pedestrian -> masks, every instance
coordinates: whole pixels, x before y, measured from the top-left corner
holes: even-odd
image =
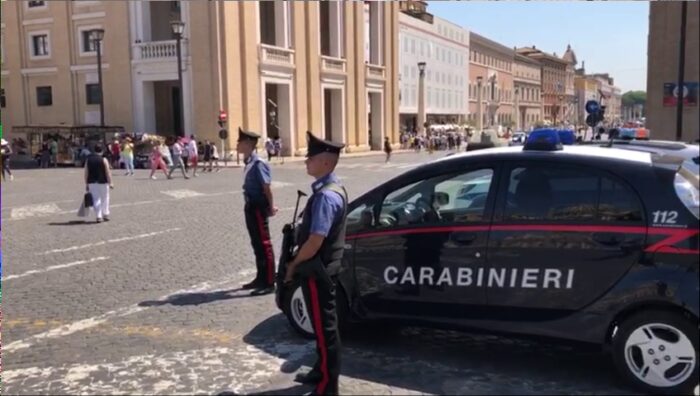
[[[212,150],[209,139],[206,139],[202,148],[203,156],[203,172],[210,171],[211,173],[211,169],[210,165],[212,157]]]
[[[250,295],[262,295],[274,292],[275,259],[269,231],[268,219],[276,214],[277,209],[274,205],[273,196],[271,189],[271,173],[269,165],[260,158],[255,151],[260,135],[248,131],[244,131],[239,128],[239,136],[237,144],[237,151],[243,154],[245,162],[243,192],[245,203],[244,211],[247,229],[250,237],[256,260],[257,274],[254,280],[242,286],[244,290],[254,289]]]
[[[150,158],[151,167],[151,171],[150,178],[154,180],[157,179],[155,175],[156,170],[161,169],[166,177],[168,177],[168,166],[165,161],[162,153],[161,146],[163,146],[163,142],[156,141],[153,146]]]
[[[125,164],[126,172],[125,176],[128,175],[134,175],[134,158],[133,156],[134,146],[130,137],[126,137],[123,144],[121,148],[121,155],[123,159]],[[119,160],[119,153],[116,153],[117,159],[116,161],[118,166]],[[114,150],[113,153],[114,156]]]
[[[282,140],[280,136],[276,136],[273,140],[273,144],[276,155],[281,159],[281,163],[284,164],[284,158],[282,155]]]
[[[93,205],[96,215],[96,222],[99,223],[110,220],[110,195],[109,190],[113,188],[110,165],[107,159],[103,157],[103,149],[101,145],[97,144],[94,149],[94,153],[88,156],[85,167],[84,178],[85,176],[86,190],[92,195]]]
[[[303,219],[297,235],[298,253],[288,266],[285,278],[285,284],[291,282],[297,272],[301,280],[301,286],[316,338],[317,360],[310,372],[297,374],[295,380],[302,383],[316,384],[313,394],[338,394],[338,383],[340,368],[340,341],[337,321],[336,302],[336,286],[345,244],[345,231],[347,211],[347,193],[334,172],[339,159],[339,154],[344,144],[322,140],[307,132],[308,146],[306,163],[307,173],[316,179],[312,186],[313,194],[308,200],[303,213]]]
[[[388,163],[390,160],[391,154],[393,150],[390,143],[389,138],[390,137],[385,137],[384,144],[384,151],[386,154],[386,158],[385,163]]]
[[[43,168],[48,168],[50,165],[51,156],[49,146],[46,142],[42,146],[40,153],[40,167]]]
[[[181,159],[184,167],[185,173],[189,173],[190,166],[189,161],[189,149],[188,142],[184,139],[182,138],[178,140],[180,144],[182,149],[181,154]]]
[[[176,139],[172,145],[171,149],[172,151],[172,164],[169,171],[168,175],[168,179],[171,179],[173,171],[177,168],[181,169],[184,178],[189,179],[186,172],[185,166],[182,159],[183,151],[183,146],[180,139]]]
[[[268,157],[268,162],[272,164],[272,159],[275,155],[274,143],[270,137],[268,137],[265,142],[265,147]]]
[[[116,139],[115,138],[110,148],[112,161],[112,165],[113,169],[119,169],[119,163],[121,151],[121,147],[118,140]]]
[[[216,166],[216,172],[220,172],[219,159],[218,150],[214,141],[210,143],[211,151],[211,160],[209,166],[209,170],[211,173],[214,163]]]
[[[189,155],[189,161],[191,166],[193,170],[192,176],[197,178],[197,174],[198,160],[199,159],[198,152],[198,148],[194,133],[192,134],[188,143],[187,144],[187,151]]]
[[[57,167],[58,163],[57,159],[58,149],[58,144],[56,140],[52,138],[49,142],[48,146],[49,150],[51,164],[55,167]]]
[[[10,181],[14,180],[13,174],[10,169],[10,156],[13,152],[11,146],[8,141],[3,138],[1,142],[0,156],[2,164],[2,179],[6,181],[6,173],[10,176]]]

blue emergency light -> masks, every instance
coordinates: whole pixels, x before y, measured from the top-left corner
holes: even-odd
[[[559,131],[554,129],[539,129],[531,132],[528,136],[523,148],[523,150],[538,151],[555,151],[562,150],[562,142],[560,136]]]
[[[560,140],[560,142],[564,145],[571,145],[575,144],[576,139],[575,134],[573,130],[558,130],[557,132],[559,136]]]

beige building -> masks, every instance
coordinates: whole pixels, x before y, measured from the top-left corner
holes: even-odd
[[[574,101],[574,70],[571,55],[573,55],[573,62],[575,62],[575,56],[572,51],[570,55],[565,59],[557,57],[556,54],[548,54],[532,46],[517,49],[517,53],[527,57],[538,61],[542,67],[542,91],[543,113],[544,120],[554,124],[559,124],[562,122],[573,122],[572,110]],[[568,47],[566,52],[570,52],[570,47]]]
[[[481,111],[483,127],[515,127],[514,105],[514,86],[513,71],[515,54],[514,50],[480,35],[470,31],[470,51],[468,76],[470,81],[469,98],[469,120],[471,124],[478,127],[478,115]],[[481,77],[481,106],[479,106],[479,94],[478,81]]]
[[[383,136],[398,141],[398,2],[271,2],[175,1],[132,2],[110,1],[4,1],[2,5],[3,24],[2,29],[3,51],[2,83],[7,103],[2,112],[2,122],[9,138],[13,138],[12,125],[74,125],[97,124],[99,119],[99,98],[94,97],[97,78],[94,45],[86,32],[94,28],[104,28],[103,69],[105,119],[106,125],[122,125],[130,132],[172,134],[179,130],[180,94],[184,100],[184,133],[218,141],[217,117],[221,109],[228,112],[230,136],[228,150],[234,148],[238,127],[261,132],[265,136],[282,136],[285,155],[305,153],[305,130],[348,144],[347,152],[381,149]],[[183,89],[180,93],[177,75],[176,46],[169,23],[180,19],[185,25],[182,47]]]
[[[541,80],[541,66],[539,62],[535,60],[516,53],[514,58],[513,69],[514,93],[514,106],[515,112],[516,130],[529,130],[534,127],[537,123],[543,120],[542,113]]]
[[[681,2],[662,2],[652,1],[650,5],[648,48],[646,119],[646,125],[651,131],[651,136],[656,139],[676,140],[676,112],[675,99],[677,91],[679,49],[681,17]],[[687,3],[686,37],[684,78],[688,94],[683,111],[682,141],[695,141],[700,138],[700,105],[699,101],[700,79],[700,12],[700,3],[691,1]]]

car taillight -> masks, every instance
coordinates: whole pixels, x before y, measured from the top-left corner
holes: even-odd
[[[695,185],[683,175],[679,172],[675,174],[674,184],[675,190],[678,197],[689,210],[696,218],[700,219],[700,193],[696,185]]]

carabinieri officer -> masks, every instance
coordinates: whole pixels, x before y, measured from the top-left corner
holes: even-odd
[[[303,383],[315,384],[314,394],[338,394],[338,381],[340,369],[340,340],[338,331],[335,294],[338,274],[344,250],[347,207],[347,194],[334,172],[339,159],[339,154],[344,145],[319,139],[307,131],[308,147],[306,165],[307,173],[316,179],[312,186],[313,193],[307,202],[297,237],[299,251],[288,267],[284,282],[291,282],[295,273],[299,275],[308,313],[314,327],[317,349],[317,360],[313,368],[309,373],[297,375],[296,380]]]
[[[275,266],[274,255],[269,231],[268,218],[275,215],[277,210],[273,203],[273,195],[271,191],[271,173],[269,165],[256,154],[255,150],[260,135],[248,131],[244,131],[239,128],[239,137],[237,143],[237,150],[244,155],[244,179],[243,190],[245,201],[245,216],[246,224],[256,258],[257,276],[253,281],[242,286],[246,290],[253,289],[251,295],[262,295],[274,292],[274,282]]]

